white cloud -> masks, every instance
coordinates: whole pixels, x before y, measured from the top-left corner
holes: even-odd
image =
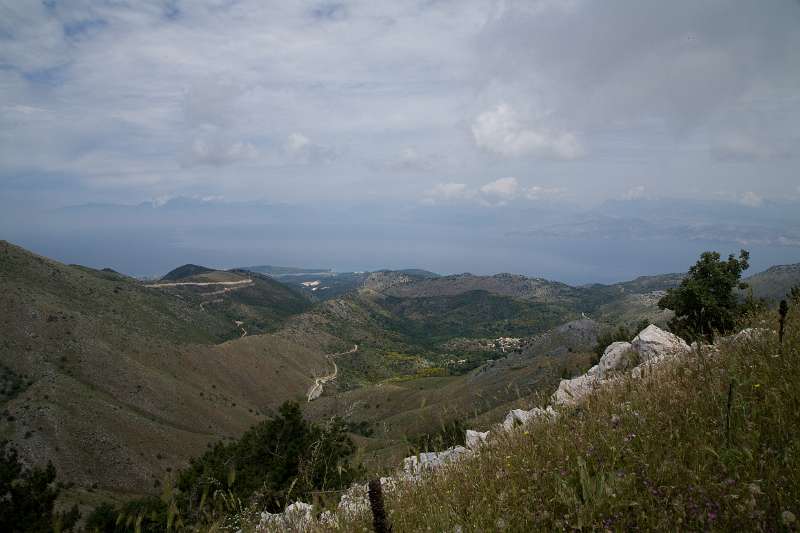
[[[563,188],[557,187],[544,187],[536,185],[525,188],[525,197],[530,200],[540,200],[544,198],[550,198],[562,195],[567,191]]]
[[[311,143],[310,139],[304,135],[300,133],[291,133],[288,137],[285,144],[285,149],[289,154],[294,154],[298,153],[310,145]]]
[[[621,197],[621,199],[626,200],[631,200],[640,199],[644,197],[646,192],[646,187],[643,185],[637,185],[627,190]]]
[[[739,203],[748,207],[760,207],[763,205],[764,201],[763,197],[756,193],[751,191],[747,191],[741,195],[739,199]]]
[[[416,172],[430,172],[440,166],[441,158],[434,154],[428,154],[420,153],[415,147],[407,147],[401,150],[399,156],[389,161],[386,166],[390,169],[399,171]]]
[[[335,159],[338,154],[333,148],[315,143],[307,136],[301,133],[297,132],[289,134],[284,145],[284,152],[292,162],[305,164],[318,163],[326,163]]]
[[[514,177],[505,177],[486,184],[480,188],[480,192],[485,195],[506,199],[513,199],[517,194],[519,186],[517,179]]]
[[[541,128],[537,129],[523,125],[513,108],[504,102],[494,108],[479,114],[475,120],[471,128],[474,140],[477,146],[491,152],[508,157],[530,156],[563,159],[574,159],[584,156],[584,150],[573,133],[563,132],[556,132]]]
[[[712,153],[717,159],[724,160],[738,160],[742,161],[753,160],[762,160],[780,157],[785,157],[789,154],[784,150],[777,149],[770,145],[747,134],[741,133],[735,133],[727,135],[720,139],[712,149]]]
[[[256,158],[258,154],[256,147],[251,143],[242,141],[228,142],[217,139],[201,138],[196,138],[192,144],[190,164],[222,166]]]
[[[448,182],[450,183],[438,183],[430,190],[426,192],[423,202],[430,205],[434,204],[438,201],[449,201],[469,199],[475,195],[474,191],[470,190],[466,184],[462,183]]]

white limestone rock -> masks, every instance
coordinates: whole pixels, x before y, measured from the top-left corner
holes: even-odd
[[[502,425],[505,431],[509,431],[518,426],[524,425],[533,420],[543,417],[554,417],[558,414],[549,406],[544,409],[536,407],[530,410],[514,409],[508,413]]]
[[[480,432],[468,429],[466,432],[465,443],[467,448],[472,451],[476,451],[486,443],[489,435],[489,431],[484,432]]]
[[[629,367],[632,361],[632,347],[631,343],[618,341],[610,344],[605,350],[597,366],[599,369],[595,375],[603,379],[612,373],[624,370]]]
[[[436,470],[447,464],[458,460],[473,453],[463,446],[455,446],[439,452],[427,452],[405,458],[403,462],[403,472],[408,477],[415,478],[420,476],[422,472]]]
[[[367,511],[370,507],[368,495],[368,484],[355,483],[348,488],[342,495],[339,502],[338,507],[338,512],[348,515],[358,514]]]
[[[263,532],[280,530],[295,529],[304,530],[308,529],[314,519],[312,514],[313,506],[309,504],[297,501],[291,504],[281,513],[276,513],[262,512],[260,516],[260,521],[256,529],[257,532]]]
[[[654,325],[649,325],[636,336],[631,343],[634,351],[638,354],[639,360],[643,363],[657,358],[677,355],[688,352],[690,349],[684,340],[673,334],[665,331]]]
[[[584,374],[584,375],[571,379],[562,379],[559,384],[559,387],[551,397],[551,403],[556,406],[563,405],[573,405],[582,399],[594,389],[600,380],[597,375]]]
[[[746,328],[735,334],[720,338],[718,342],[724,344],[729,343],[753,342],[767,337],[777,335],[774,330],[763,328]]]

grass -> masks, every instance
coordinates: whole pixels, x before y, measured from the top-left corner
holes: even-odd
[[[554,423],[536,422],[513,434],[499,437],[476,458],[461,462],[389,495],[386,503],[394,531],[529,531],[575,529],[588,530],[751,530],[776,531],[796,529],[790,518],[800,516],[800,304],[794,305],[782,350],[774,334],[721,346],[718,355],[709,350],[696,352],[637,381],[626,377],[594,394],[586,403],[566,412]],[[371,531],[371,516],[340,517],[339,531]]]

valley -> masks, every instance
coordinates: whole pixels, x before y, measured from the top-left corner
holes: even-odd
[[[358,273],[360,281],[332,298],[315,298],[314,293],[265,274],[242,269],[220,271],[194,265],[181,266],[158,280],[143,282],[115,272],[61,264],[2,241],[0,245],[0,377],[0,437],[11,440],[28,464],[53,462],[62,480],[73,485],[62,497],[88,507],[100,500],[120,501],[136,495],[157,493],[165,478],[217,442],[232,442],[250,427],[271,416],[287,399],[301,403],[307,419],[319,422],[342,416],[357,448],[357,458],[369,472],[386,471],[424,439],[441,433],[453,423],[486,429],[511,408],[533,408],[564,377],[576,376],[590,367],[599,334],[609,329],[643,320],[664,326],[670,315],[655,305],[665,290],[680,283],[680,275],[652,276],[618,284],[575,287],[542,279],[506,274],[491,276],[456,275],[440,276],[417,270]],[[800,281],[796,268],[783,267],[754,276],[753,293],[771,298]]]

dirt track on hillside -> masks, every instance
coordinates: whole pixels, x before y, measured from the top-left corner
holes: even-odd
[[[310,402],[322,395],[324,384],[329,382],[336,378],[338,374],[338,367],[334,359],[335,357],[354,353],[359,349],[357,343],[351,350],[339,353],[326,355],[333,365],[334,369],[332,373],[321,377],[316,378],[314,383],[307,393],[307,401]]]

